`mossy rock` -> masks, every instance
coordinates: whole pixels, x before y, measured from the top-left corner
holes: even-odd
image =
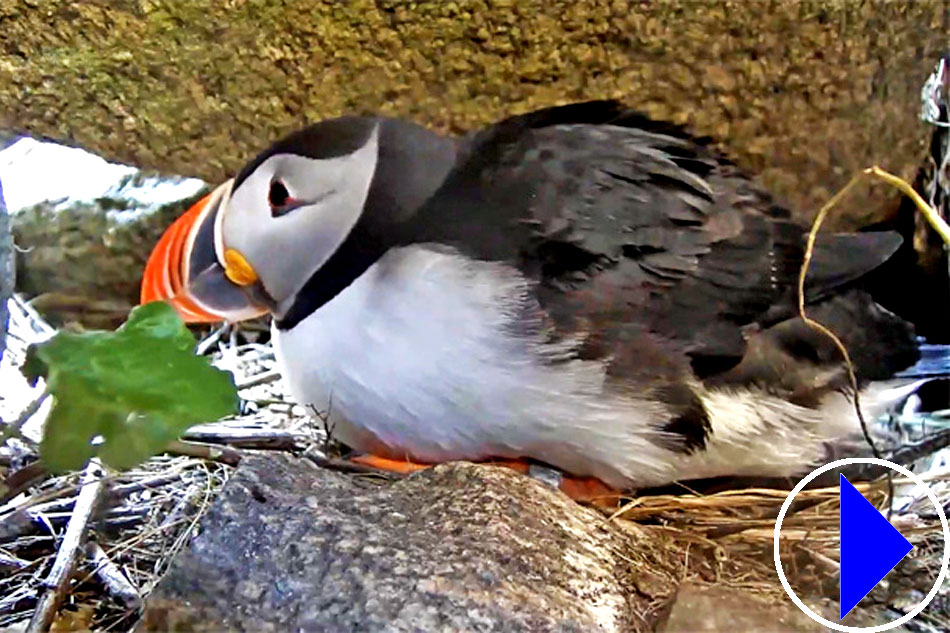
[[[927,131],[918,121],[920,87],[946,43],[945,4],[940,0],[901,3],[831,0],[790,2],[577,0],[569,3],[534,0],[375,1],[291,0],[282,3],[189,1],[176,3],[123,0],[99,2],[0,0],[0,127],[75,144],[127,163],[220,182],[271,140],[309,121],[346,113],[378,112],[407,118],[447,131],[469,130],[507,115],[557,103],[604,97],[620,98],[654,117],[687,124],[695,133],[717,137],[724,148],[805,220],[856,171],[875,162],[911,178],[924,154]],[[880,188],[856,196],[838,225],[853,227],[892,213],[897,194]]]
[[[74,323],[90,328],[112,329],[124,321],[130,309],[138,303],[139,287],[147,258],[162,231],[202,193],[184,200],[163,206],[151,212],[119,211],[114,208],[122,202],[110,199],[76,203],[61,209],[47,202],[24,210],[12,216],[14,238],[17,245],[17,291],[31,299],[34,306],[56,326]]]

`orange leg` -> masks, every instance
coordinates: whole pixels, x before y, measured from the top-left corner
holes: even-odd
[[[575,501],[610,507],[615,507],[622,494],[594,477],[576,477],[564,474],[560,478],[558,487],[564,493]],[[409,474],[427,469],[435,464],[415,463],[407,459],[400,460],[369,454],[351,456],[350,461],[375,468],[383,471],[404,474]],[[515,459],[493,459],[482,462],[488,464],[511,469],[523,474],[530,474],[531,466],[527,461]]]
[[[621,492],[609,486],[596,477],[576,477],[565,475],[561,478],[560,490],[575,501],[584,502],[603,507],[613,508],[617,506],[622,496]]]
[[[408,459],[395,459],[372,454],[362,454],[349,457],[349,461],[371,467],[382,471],[403,474],[411,474],[431,467],[437,464],[414,462]],[[531,466],[523,460],[499,459],[490,459],[480,463],[495,465],[512,469],[527,475]]]
[[[371,454],[363,454],[349,457],[349,461],[371,467],[382,471],[403,474],[409,474],[424,470],[434,465],[412,462],[407,459],[403,460],[398,460]]]

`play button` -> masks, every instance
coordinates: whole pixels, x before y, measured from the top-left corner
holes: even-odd
[[[773,542],[773,554],[776,571],[784,589],[796,606],[812,619],[829,629],[851,632],[880,632],[902,625],[918,615],[938,594],[950,567],[950,528],[942,505],[925,481],[902,466],[879,458],[846,458],[827,464],[810,473],[797,484],[783,503],[776,521]],[[854,464],[872,464],[892,469],[915,484],[930,499],[939,517],[944,537],[943,559],[940,572],[929,594],[912,610],[893,621],[866,627],[850,626],[824,618],[809,607],[794,592],[782,568],[780,549],[782,524],[796,496],[810,483],[823,473]],[[840,493],[840,618],[844,617],[914,548],[861,493],[842,476],[839,480]]]
[[[840,618],[844,618],[913,548],[912,544],[896,529],[888,521],[844,476],[840,475]]]

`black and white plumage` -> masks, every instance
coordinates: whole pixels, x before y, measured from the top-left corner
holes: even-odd
[[[288,136],[257,157],[190,217],[181,257],[156,259],[144,298],[177,297],[195,313],[218,318],[245,318],[251,303],[274,313],[274,343],[293,397],[335,416],[338,439],[360,450],[423,462],[457,459],[530,458],[622,488],[719,475],[789,476],[824,458],[829,442],[850,441],[859,433],[846,393],[846,374],[833,344],[798,320],[795,288],[804,250],[805,230],[729,162],[679,129],[652,122],[612,102],[593,102],[544,110],[509,119],[463,139],[446,138],[400,120],[349,117],[324,122]],[[886,260],[901,243],[894,233],[831,234],[820,237],[805,288],[810,314],[835,330],[853,353],[862,387],[912,363],[917,355],[912,327],[875,304],[857,285],[862,276]],[[223,282],[231,251],[251,275],[226,274],[236,283]],[[169,265],[180,270],[154,281]],[[247,302],[235,302],[237,286]]]

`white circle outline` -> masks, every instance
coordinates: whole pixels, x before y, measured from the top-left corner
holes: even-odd
[[[793,602],[809,617],[820,624],[835,630],[850,633],[864,632],[877,633],[902,625],[922,612],[931,601],[935,598],[941,587],[950,567],[950,529],[946,515],[936,495],[922,479],[901,465],[883,459],[869,458],[844,458],[824,465],[805,476],[791,491],[782,506],[777,518],[774,530],[773,549],[775,568],[784,589]],[[813,611],[798,598],[787,579],[780,560],[780,535],[782,523],[794,497],[803,490],[806,485],[823,473],[833,469],[852,464],[872,464],[889,468],[898,472],[912,480],[917,485],[922,487],[937,510],[941,523],[944,539],[944,552],[941,570],[933,587],[927,596],[912,611],[889,623],[866,627],[849,626],[827,620]]]

